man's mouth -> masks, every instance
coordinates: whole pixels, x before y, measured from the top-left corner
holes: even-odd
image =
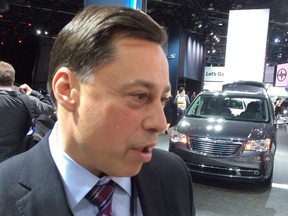
[[[150,161],[152,157],[152,151],[155,145],[149,145],[149,146],[134,148],[133,149],[137,156],[140,161],[144,163]]]

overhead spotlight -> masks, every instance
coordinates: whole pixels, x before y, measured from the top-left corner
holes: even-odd
[[[195,23],[197,28],[202,28],[202,20],[197,20]]]
[[[45,31],[44,34],[47,35],[48,35],[48,31]]]
[[[209,10],[211,11],[214,10],[213,3],[210,3],[208,9]]]
[[[217,22],[218,27],[219,26],[223,26],[223,24],[220,20],[219,22]]]
[[[37,31],[36,29],[36,34],[39,35],[41,35],[42,31],[38,29]]]

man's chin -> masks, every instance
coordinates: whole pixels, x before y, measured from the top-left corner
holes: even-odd
[[[115,174],[110,176],[121,177],[131,177],[135,176],[139,173],[141,169],[143,164],[140,165],[136,167],[130,168],[132,169],[127,170],[127,167],[126,169],[122,169],[122,172],[121,170],[117,170],[113,173]]]

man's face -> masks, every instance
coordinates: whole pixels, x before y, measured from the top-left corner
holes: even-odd
[[[138,173],[143,163],[150,161],[152,148],[156,145],[158,133],[166,130],[166,120],[163,111],[163,103],[168,98],[169,92],[168,64],[165,56],[160,46],[154,43],[139,39],[128,38],[124,39],[119,39],[115,41],[116,53],[116,60],[97,70],[92,82],[88,84],[81,84],[79,93],[80,97],[79,105],[77,109],[77,122],[75,119],[76,130],[74,130],[73,138],[75,142],[70,144],[66,147],[65,151],[81,165],[96,175],[105,174],[115,176],[132,176]]]

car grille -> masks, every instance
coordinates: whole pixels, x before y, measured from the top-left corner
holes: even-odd
[[[195,152],[196,153],[214,156],[230,156],[234,155],[240,151],[242,144],[242,142],[236,141],[234,141],[230,139],[214,139],[204,138],[194,137],[190,137],[190,144],[191,150]]]
[[[204,165],[194,164],[190,162],[186,161],[185,160],[186,166],[187,164],[188,169],[194,173],[205,174],[220,176],[233,177],[247,177],[251,180],[254,178],[260,178],[262,175],[260,170],[259,169],[247,168],[237,168],[223,167]]]

